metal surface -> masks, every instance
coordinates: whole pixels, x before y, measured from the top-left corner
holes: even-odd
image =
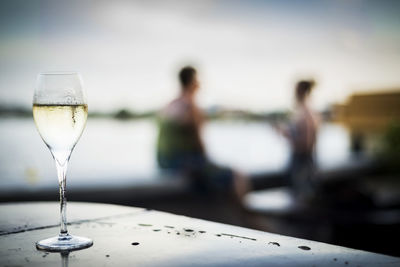
[[[34,242],[58,233],[58,203],[0,204],[0,266],[168,266],[305,266],[400,266],[400,258],[393,257],[278,235],[166,213],[113,205],[81,203],[68,203],[68,213],[69,229],[72,234],[90,237],[95,242],[91,248],[72,252],[68,254],[49,253],[36,250]]]

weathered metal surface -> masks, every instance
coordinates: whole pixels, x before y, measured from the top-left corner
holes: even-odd
[[[89,237],[95,241],[93,247],[63,255],[56,253],[48,253],[36,250],[34,242],[58,233],[58,226],[54,226],[57,220],[58,207],[56,203],[26,204],[0,205],[0,260],[1,266],[135,266],[249,266],[392,266],[400,266],[400,258],[392,257],[279,235],[161,212],[110,205],[73,203],[69,204],[70,225],[68,230],[73,234]],[[14,227],[22,227],[23,230],[16,232]]]
[[[52,202],[35,202],[34,204],[31,202],[26,202],[24,203],[6,203],[0,205],[0,234],[9,233],[20,232],[32,229],[55,226],[59,226],[60,219],[59,210],[60,208],[58,203]],[[97,204],[93,203],[89,205],[87,203],[71,202],[67,207],[67,218],[69,223],[96,219],[124,214],[136,213],[143,211],[143,209],[114,205]]]

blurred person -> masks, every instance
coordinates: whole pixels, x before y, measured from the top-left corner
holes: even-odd
[[[207,192],[232,190],[237,197],[241,198],[248,190],[247,179],[241,174],[231,169],[218,166],[210,161],[207,156],[203,140],[201,134],[204,118],[203,114],[195,102],[195,98],[200,86],[197,76],[197,70],[190,66],[185,66],[179,73],[179,79],[181,87],[180,93],[178,97],[170,102],[159,114],[159,134],[157,144],[157,160],[160,168],[182,172],[185,177],[189,178],[192,186],[195,191]]]
[[[318,126],[318,120],[316,115],[309,106],[309,97],[314,86],[315,82],[311,80],[302,80],[297,83],[295,89],[295,101],[296,99],[295,110],[291,122],[285,127],[280,127],[279,129],[282,134],[287,137],[291,145],[291,156],[289,166],[289,182],[292,187],[294,194],[301,200],[307,201],[313,199],[316,190],[315,171],[314,152],[316,141]]]

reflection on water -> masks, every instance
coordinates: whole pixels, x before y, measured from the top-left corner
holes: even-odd
[[[95,186],[95,182],[113,181],[109,179],[149,179],[157,173],[157,167],[155,157],[155,144],[157,133],[157,127],[154,121],[150,120],[121,121],[105,119],[90,119],[85,131],[72,156],[69,169],[69,184],[90,183]],[[256,172],[280,170],[284,168],[289,156],[289,146],[286,140],[278,134],[269,125],[258,122],[232,121],[214,121],[207,123],[204,132],[208,155],[219,164],[233,166],[247,172]],[[2,149],[0,153],[0,186],[18,186],[47,185],[52,186],[56,183],[54,163],[48,150],[45,146],[36,130],[32,119],[0,119],[0,145]],[[317,160],[321,168],[333,167],[347,161],[349,157],[349,136],[347,131],[338,125],[330,124],[324,124],[320,130],[317,146]]]

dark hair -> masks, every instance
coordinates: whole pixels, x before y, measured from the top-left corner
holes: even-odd
[[[311,90],[315,84],[316,83],[312,80],[302,80],[298,82],[296,86],[296,99],[299,101],[303,101],[307,95],[311,92]]]
[[[180,72],[179,73],[179,79],[183,89],[187,87],[193,80],[195,76],[196,72],[196,69],[190,66],[185,66],[187,67],[182,68]]]

